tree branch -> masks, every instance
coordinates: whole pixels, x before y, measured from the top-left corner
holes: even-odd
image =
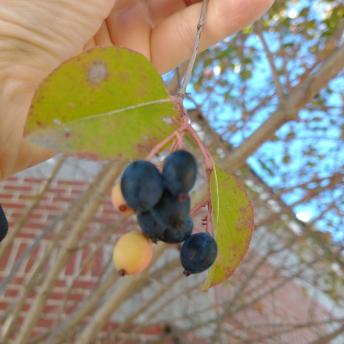
[[[131,294],[141,282],[144,279],[148,276],[149,272],[144,272],[137,275],[125,277],[124,282],[119,290],[111,295],[104,303],[95,314],[92,322],[89,323],[80,334],[76,340],[76,343],[85,344],[92,343],[94,339],[102,328],[106,324],[113,313]],[[154,261],[157,260],[164,251],[167,245],[163,244],[158,244],[158,248],[155,254]]]
[[[342,325],[342,326],[330,333],[311,342],[310,344],[326,344],[330,343],[336,338],[340,335],[344,333],[344,325]]]
[[[42,286],[39,291],[34,304],[31,307],[28,313],[20,331],[14,343],[17,344],[25,343],[29,338],[35,324],[41,314],[41,312],[49,295],[50,291],[59,275],[59,274],[74,251],[74,247],[78,245],[79,240],[87,224],[97,210],[98,206],[102,199],[103,194],[109,190],[122,167],[123,164],[119,163],[114,167],[114,162],[109,162],[99,174],[98,177],[92,186],[88,191],[92,193],[96,201],[87,203],[83,208],[79,218],[75,223],[69,234],[67,241],[63,246],[55,263],[47,274]],[[98,182],[98,178],[100,178],[101,182]]]
[[[56,163],[52,170],[50,175],[48,179],[44,181],[40,187],[40,189],[32,202],[27,208],[24,213],[19,219],[14,226],[14,228],[10,231],[8,235],[2,243],[0,249],[0,261],[3,259],[4,255],[7,251],[8,247],[12,244],[17,235],[34,211],[39,204],[43,196],[55,178],[62,167],[66,159],[64,154]]]
[[[261,22],[258,22],[256,26],[256,31],[257,35],[261,42],[267,58],[272,74],[272,75],[276,89],[277,94],[281,103],[283,103],[285,99],[285,94],[284,96],[283,88],[279,79],[278,73],[274,62],[274,57],[269,48],[263,33],[262,31],[262,27]]]
[[[286,98],[284,103],[281,103],[275,112],[271,115],[269,119],[265,122],[235,150],[226,158],[226,167],[231,170],[235,170],[241,167],[245,164],[247,158],[253,154],[262,144],[272,138],[276,131],[288,121],[297,119],[299,110],[306,104],[340,72],[344,66],[344,44],[334,50],[330,56],[319,67],[310,77],[300,84],[296,86]]]

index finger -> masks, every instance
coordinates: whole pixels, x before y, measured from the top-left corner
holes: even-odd
[[[151,38],[151,58],[153,63],[158,69],[162,73],[166,72],[189,58],[192,52],[202,3],[197,3],[169,16],[152,29]],[[202,36],[200,47],[201,51],[205,49],[228,36],[238,31],[258,18],[266,12],[275,0],[210,0],[209,2],[205,27]],[[188,4],[191,0],[183,0]]]

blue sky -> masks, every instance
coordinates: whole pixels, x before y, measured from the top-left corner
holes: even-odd
[[[277,189],[281,186],[291,186],[308,180],[314,176],[323,177],[331,175],[333,171],[338,171],[344,164],[344,151],[341,128],[344,127],[344,117],[339,114],[337,109],[331,110],[327,113],[314,109],[304,109],[299,113],[300,121],[286,123],[277,133],[279,140],[266,143],[258,149],[256,153],[248,159],[248,163],[259,176],[273,189]],[[229,102],[224,103],[226,92],[230,92],[233,98],[240,97],[235,87],[228,91],[228,83],[223,86],[217,86],[217,92],[221,95],[212,95],[211,99],[215,100],[219,105],[215,107],[210,107],[211,112],[210,121],[215,130],[221,131],[224,126],[228,126],[228,121],[234,121],[241,118],[241,109]],[[238,146],[262,124],[273,112],[277,105],[276,97],[260,111],[256,112],[245,128],[225,137],[234,147]],[[275,91],[273,87],[267,88],[271,82],[270,67],[266,58],[259,58],[254,61],[254,70],[252,76],[249,80],[247,93],[251,92],[254,100],[254,95],[263,92]],[[315,218],[323,210],[323,206],[329,203],[336,197],[344,197],[344,187],[338,187],[336,191],[324,192],[319,199],[294,208],[295,213],[299,219],[307,222]],[[327,104],[335,107],[342,104],[341,96],[344,92],[344,78],[337,78],[330,83],[330,87],[333,91],[324,93]],[[300,43],[299,56],[307,57],[307,63],[311,64],[313,55],[308,52],[317,41],[313,40],[304,43],[298,35],[288,34],[284,42]],[[240,81],[238,74],[241,70],[241,65],[234,65],[234,69],[222,74],[221,69],[215,63],[211,66],[214,78],[229,80],[234,85]],[[344,226],[343,219],[333,213],[328,213],[325,217],[328,221],[332,221],[337,230],[331,230],[335,240],[344,240],[344,232],[340,230],[340,226]],[[298,14],[310,1],[303,0],[290,7],[287,15],[292,19],[298,22]],[[298,60],[290,61],[289,76],[296,83],[303,70]],[[194,97],[196,101],[204,106],[206,114],[210,112],[207,102],[203,94],[194,90],[191,86],[188,90]],[[310,18],[323,16],[326,8],[320,2],[313,3],[310,12]],[[290,205],[304,195],[300,189],[296,189],[295,191],[282,196],[283,200]],[[272,52],[279,48],[273,32],[265,36]],[[288,144],[288,163],[284,164],[286,145],[282,140],[292,133],[294,137]],[[259,48],[262,44],[254,35],[246,44]],[[316,224],[320,229],[326,231],[330,228],[326,221],[321,221]],[[305,165],[305,155],[310,148],[315,153],[308,156],[308,164]],[[249,108],[255,107],[254,101],[252,100]],[[187,107],[193,108],[192,103],[186,103]],[[282,62],[276,59],[277,67]],[[284,174],[289,176],[287,180],[283,178]],[[306,165],[308,171],[302,171]],[[341,209],[344,214],[344,203]],[[265,168],[261,167],[263,161]]]

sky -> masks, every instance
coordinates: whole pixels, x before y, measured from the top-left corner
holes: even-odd
[[[344,116],[339,115],[337,110],[326,114],[320,111],[303,109],[299,114],[300,121],[287,123],[276,134],[281,140],[291,133],[296,133],[288,145],[289,162],[284,165],[285,151],[285,143],[279,141],[267,142],[257,150],[257,152],[248,159],[248,163],[255,172],[273,189],[277,188],[282,185],[287,186],[308,180],[310,176],[316,175],[320,177],[328,176],[334,171],[339,171],[344,164],[344,147],[340,128],[344,126]],[[321,202],[317,200],[293,208],[298,219],[304,222],[308,222],[317,217],[322,210],[322,205],[328,203],[335,197],[344,197],[344,184],[332,193],[324,192],[321,196]],[[245,129],[244,134],[240,131],[233,135],[225,137],[235,148],[247,137],[253,133],[273,112],[277,105],[274,100],[270,104],[255,114],[254,118]],[[212,110],[214,115],[210,119],[210,123],[218,132],[228,120],[242,117],[240,110],[227,103]],[[249,84],[252,92],[259,92],[260,88],[266,90],[266,81],[270,76],[270,66],[265,58],[255,62],[254,72]],[[343,218],[338,217],[335,213],[329,213],[324,216],[329,221],[333,222],[333,226],[329,227],[328,222],[322,221],[317,222],[318,229],[325,231],[331,230],[334,240],[339,241],[344,240],[344,231],[340,231],[340,225],[344,227]],[[341,96],[344,92],[344,78],[338,78],[329,83],[333,92],[326,93],[325,97],[328,104],[335,107],[341,104],[343,100]],[[227,78],[233,82],[237,82],[235,74],[240,73],[241,65],[235,65],[233,70],[226,74],[222,73],[220,66],[215,63],[211,67],[214,78]],[[305,5],[309,4],[309,0],[303,0],[290,7],[287,15],[294,20],[298,20],[298,13]],[[290,205],[302,197],[301,189],[281,196],[286,204]],[[311,16],[317,16],[322,17],[326,11],[326,7],[320,1],[312,3]],[[305,150],[309,148],[315,149],[314,157],[309,157],[308,170],[302,176],[296,175],[305,167]],[[306,42],[302,41],[300,55],[312,57],[308,52],[314,41]],[[199,104],[205,104],[205,98],[190,86],[188,90]],[[271,34],[266,36],[271,52],[278,48],[275,37]],[[296,80],[301,72],[297,67],[290,67],[290,76]],[[249,43],[254,46],[260,46],[260,42],[256,37],[252,37]],[[287,39],[298,41],[298,36],[288,35]],[[186,107],[192,108],[194,104],[186,102]],[[291,176],[286,181],[282,176],[287,174]],[[218,98],[217,102],[221,102],[221,97],[213,96]],[[261,167],[263,160],[265,167]],[[344,200],[342,210],[344,214]],[[227,91],[224,87],[223,94]]]

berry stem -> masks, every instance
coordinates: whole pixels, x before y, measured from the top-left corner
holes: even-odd
[[[214,164],[210,154],[207,148],[203,143],[196,132],[192,127],[193,126],[189,125],[186,130],[188,131],[195,142],[196,142],[200,149],[204,159],[205,167],[207,175],[210,175],[212,170],[213,170],[213,166]]]
[[[146,160],[151,160],[158,152],[162,150],[163,147],[173,139],[176,137],[176,132],[180,129],[178,129],[168,136],[163,140],[153,147],[149,154],[147,155]]]
[[[211,233],[213,232],[213,228],[212,223],[213,225],[212,218],[212,203],[210,199],[209,198],[208,205],[208,211],[206,219],[206,230],[209,234],[210,231]]]
[[[207,199],[202,201],[194,207],[191,211],[191,216],[193,216],[197,214],[202,208],[208,205],[209,200],[207,197]]]

